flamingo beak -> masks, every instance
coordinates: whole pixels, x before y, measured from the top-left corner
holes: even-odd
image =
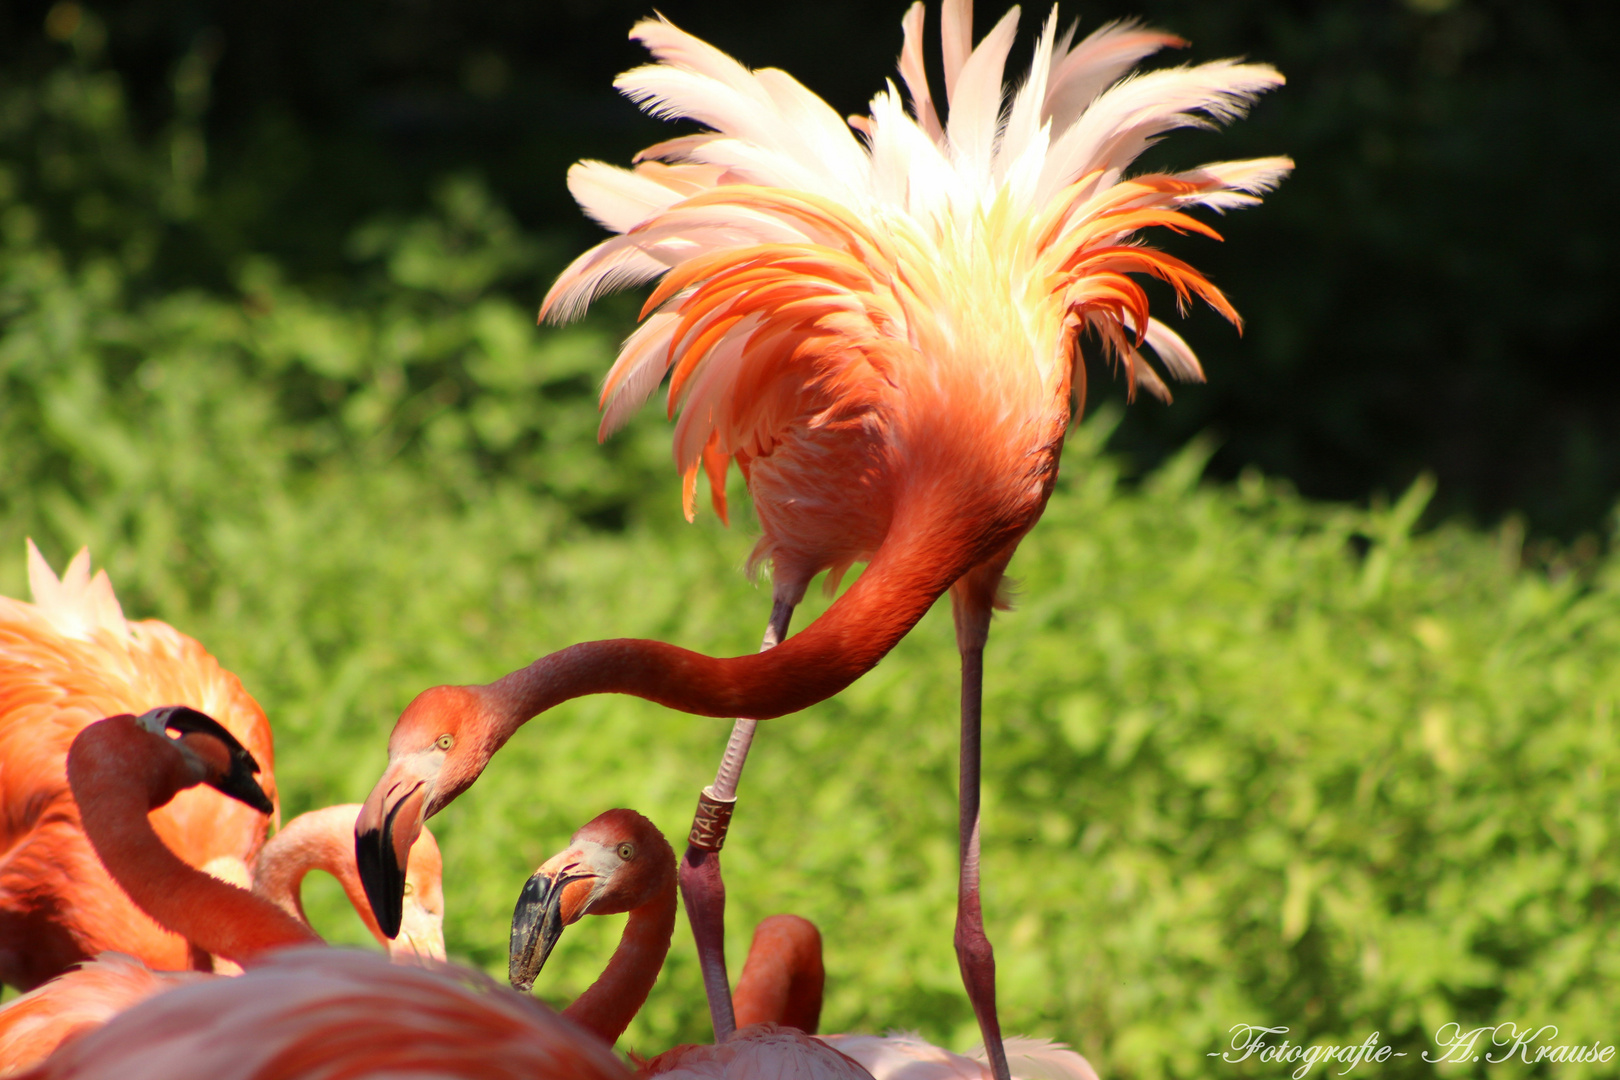
[[[509,951],[509,981],[514,988],[524,992],[529,991],[566,925],[575,921],[588,909],[600,883],[598,875],[581,867],[576,860],[553,871],[551,862],[536,871],[525,884],[515,907],[512,924]]]
[[[390,763],[365,802],[357,818],[355,846],[357,866],[364,890],[382,932],[390,939],[398,937],[403,917],[404,893],[408,855],[421,830],[437,778],[439,760],[428,754],[408,754]]]
[[[229,757],[229,769],[204,780],[207,785],[265,815],[272,815],[276,808],[253,776],[260,772],[260,767],[252,755],[225,727],[208,715],[186,706],[166,706],[151,710],[135,719],[137,724],[155,733],[167,735],[171,732],[182,745],[189,739],[212,739],[222,744]]]

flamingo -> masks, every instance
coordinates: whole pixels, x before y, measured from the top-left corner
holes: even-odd
[[[243,886],[251,881],[253,892],[308,925],[301,901],[301,883],[311,870],[321,869],[336,877],[370,931],[397,962],[445,959],[442,925],[442,858],[430,830],[424,830],[411,854],[402,932],[392,941],[381,934],[360,889],[350,838],[359,805],[345,804],[305,813],[294,819],[265,844],[250,875],[245,866],[227,863],[210,867],[210,874]],[[0,1076],[7,1076],[42,1061],[62,1043],[100,1025],[147,998],[209,975],[193,971],[154,971],[131,956],[106,952],[0,1008]],[[220,959],[215,972],[230,968],[240,974],[240,966]]]
[[[268,800],[263,812],[203,787],[183,792],[152,816],[158,835],[190,865],[225,872],[250,864],[258,854],[276,805],[271,731],[263,712],[238,681],[193,640],[159,621],[127,622],[104,570],[91,577],[89,552],[81,549],[58,579],[30,540],[26,550],[33,603],[0,597],[0,911],[0,981],[27,991],[104,951],[118,950],[157,970],[211,969],[210,957],[145,915],[114,882],[86,842],[68,785],[65,763],[69,744],[86,725],[112,714],[137,713],[180,700],[218,719],[264,768],[260,783]]]
[[[190,972],[155,978],[159,992],[95,1031],[78,1035],[26,1076],[51,1076],[275,1077],[355,1076],[355,1054],[382,1057],[381,1072],[399,1076],[401,1061],[427,1070],[443,1052],[438,1035],[458,1044],[466,1069],[433,1075],[622,1077],[628,1075],[599,1041],[518,1001],[500,1002],[450,971],[421,971],[418,976],[378,973],[372,960],[325,947],[310,953],[295,947],[320,941],[310,928],[276,903],[189,866],[165,847],[146,817],[151,809],[201,781],[243,798],[265,798],[251,782],[254,759],[219,726],[193,710],[174,706],[136,717],[116,716],[84,728],[69,751],[68,768],[87,837],[114,877],[154,919],[248,969],[241,977],[220,979]],[[186,1026],[219,1020],[235,1025],[232,1035],[216,1045],[210,1036],[188,1044]],[[513,1050],[508,1066],[550,1064],[549,1070],[499,1072],[484,1059]],[[556,1046],[524,1046],[526,1036],[551,1035]],[[315,851],[307,828],[288,847]],[[284,890],[297,872],[270,874]],[[127,974],[132,961],[119,957],[110,966]],[[165,728],[182,733],[178,741],[165,737]],[[322,1039],[312,1050],[304,1038]]]
[[[431,1077],[435,1080],[630,1080],[631,1073],[606,1045],[540,1004],[468,969],[391,964],[373,953],[331,948],[287,948],[238,978],[184,986],[144,1002],[67,1046],[21,1077],[27,1080],[394,1080],[401,1077]]]
[[[605,811],[574,833],[565,849],[542,864],[526,882],[514,912],[509,963],[510,981],[519,990],[529,990],[564,928],[587,914],[629,913],[621,939],[602,975],[561,1014],[610,1044],[617,1041],[646,1000],[670,947],[676,913],[677,871],[674,853],[664,836],[647,818],[629,808]],[[813,965],[794,987],[794,966],[805,964],[804,948],[795,948],[793,926],[780,920],[757,931],[746,978],[737,995],[754,1022],[718,1045],[676,1047],[643,1064],[638,1075],[740,1079],[767,1076],[796,1076],[834,1080],[870,1080],[867,1071],[784,1021],[807,1022],[813,1031],[819,1012],[821,988],[818,942]],[[786,944],[787,955],[768,955]]]
[[[389,762],[356,826],[361,874],[385,932],[394,924],[404,852],[419,825],[469,786],[521,724],[572,696],[628,692],[685,712],[739,719],[714,783],[702,794],[683,876],[717,1040],[734,1028],[721,945],[723,890],[717,860],[754,721],[799,710],[840,690],[873,666],[949,590],[962,665],[957,959],[998,1080],[1007,1080],[979,890],[981,664],[993,609],[1006,606],[1003,572],[1053,490],[1066,428],[1085,400],[1084,338],[1125,370],[1128,388],[1169,400],[1167,385],[1141,353],[1146,345],[1174,378],[1199,381],[1203,372],[1187,343],[1155,317],[1137,275],[1155,277],[1240,324],[1228,299],[1195,268],[1136,239],[1149,226],[1219,237],[1187,210],[1254,206],[1293,166],[1281,156],[1127,177],[1124,171],[1145,148],[1176,127],[1212,127],[1236,118],[1283,77],[1268,65],[1220,61],[1126,76],[1138,60],[1181,40],[1127,23],[1106,24],[1076,45],[1053,16],[1044,23],[1026,79],[1007,93],[1002,76],[1019,17],[1015,7],[973,48],[970,0],[945,0],[940,21],[948,117],[936,110],[923,62],[924,6],[915,3],[904,18],[900,69],[912,110],[892,84],[849,124],[783,71],[751,70],[659,17],[632,29],[656,61],[621,75],[616,86],[658,117],[694,119],[707,129],[646,148],[631,171],[587,160],[569,171],[570,189],[589,215],[617,234],[577,259],[548,291],[541,317],[569,320],[603,291],[661,278],[604,384],[602,436],[620,426],[668,376],[675,454],[689,518],[700,468],[722,518],[726,470],[740,466],[763,529],[750,563],[772,566],[773,607],[761,653],[720,660],[653,640],[582,642],[486,685],[431,687],[409,704],[389,737]],[[865,572],[805,631],[784,637],[810,579],[826,569],[829,588],[861,560]]]

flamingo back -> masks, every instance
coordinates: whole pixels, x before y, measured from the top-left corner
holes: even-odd
[[[154,972],[132,957],[117,953],[106,953],[0,1008],[0,1075],[8,1075],[36,1064],[66,1042],[101,1025],[150,996],[204,977],[200,972]]]
[[[288,949],[241,977],[184,987],[147,1001],[66,1047],[26,1077],[34,1080],[359,1080],[370,1077],[431,1077],[448,1080],[627,1080],[630,1074],[606,1045],[538,1003],[465,969],[392,964],[377,954],[317,947]]]

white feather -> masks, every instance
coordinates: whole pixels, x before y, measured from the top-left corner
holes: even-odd
[[[1282,84],[1284,78],[1268,65],[1239,64],[1231,61],[1218,61],[1194,67],[1167,69],[1125,79],[1098,97],[1067,130],[1056,137],[1042,172],[1036,198],[1045,201],[1075,179],[1097,168],[1116,175],[1160,135],[1179,127],[1209,127],[1241,117],[1259,93]],[[1113,182],[1105,175],[1103,187]]]
[[[592,160],[584,160],[571,167],[567,175],[568,189],[589,216],[611,231],[623,234],[679,200],[680,194],[640,173]]]
[[[957,77],[946,128],[947,137],[959,168],[966,172],[972,183],[982,189],[989,186],[1002,102],[1002,83],[1006,57],[1016,33],[1019,11],[1015,4],[970,55]]]
[[[1058,131],[1065,130],[1100,93],[1142,59],[1179,40],[1171,35],[1144,29],[1132,19],[1107,23],[1094,31],[1072,50],[1067,49],[1068,36],[1075,30],[1072,25],[1060,48],[1054,53],[1044,112]]]

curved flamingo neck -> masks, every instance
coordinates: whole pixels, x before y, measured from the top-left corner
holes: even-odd
[[[492,706],[487,753],[492,754],[527,720],[567,700],[595,693],[623,693],[641,697],[680,711],[707,716],[765,719],[797,711],[835,694],[877,664],[961,575],[1019,538],[1034,518],[1009,527],[945,508],[925,527],[909,528],[898,512],[888,539],[859,578],[811,625],[768,651],[720,659],[654,640],[614,639],[582,643],[557,651],[482,688],[485,700]]]
[[[563,1011],[563,1015],[593,1032],[610,1044],[616,1042],[644,1003],[660,971],[671,944],[676,919],[677,895],[673,855],[664,886],[647,902],[631,910],[619,944],[601,976]]]
[[[369,931],[385,948],[389,946],[367,902],[354,857],[353,826],[359,807],[351,803],[310,811],[298,816],[266,843],[254,866],[252,892],[307,925],[309,921],[301,902],[302,882],[312,870],[323,870],[336,878]]]
[[[179,753],[126,717],[89,726],[76,737],[68,756],[69,779],[86,835],[111,876],[143,911],[164,927],[185,937],[201,949],[248,967],[265,951],[279,946],[319,942],[311,930],[274,905],[244,889],[215,878],[187,864],[166,847],[151,826],[147,814],[168,802],[176,793],[199,782],[187,769]]]
[[[825,982],[821,936],[813,923],[794,915],[776,915],[763,920],[756,929],[751,947],[733,997],[737,1028],[763,1023],[782,1024],[813,1035],[818,1028]]]

